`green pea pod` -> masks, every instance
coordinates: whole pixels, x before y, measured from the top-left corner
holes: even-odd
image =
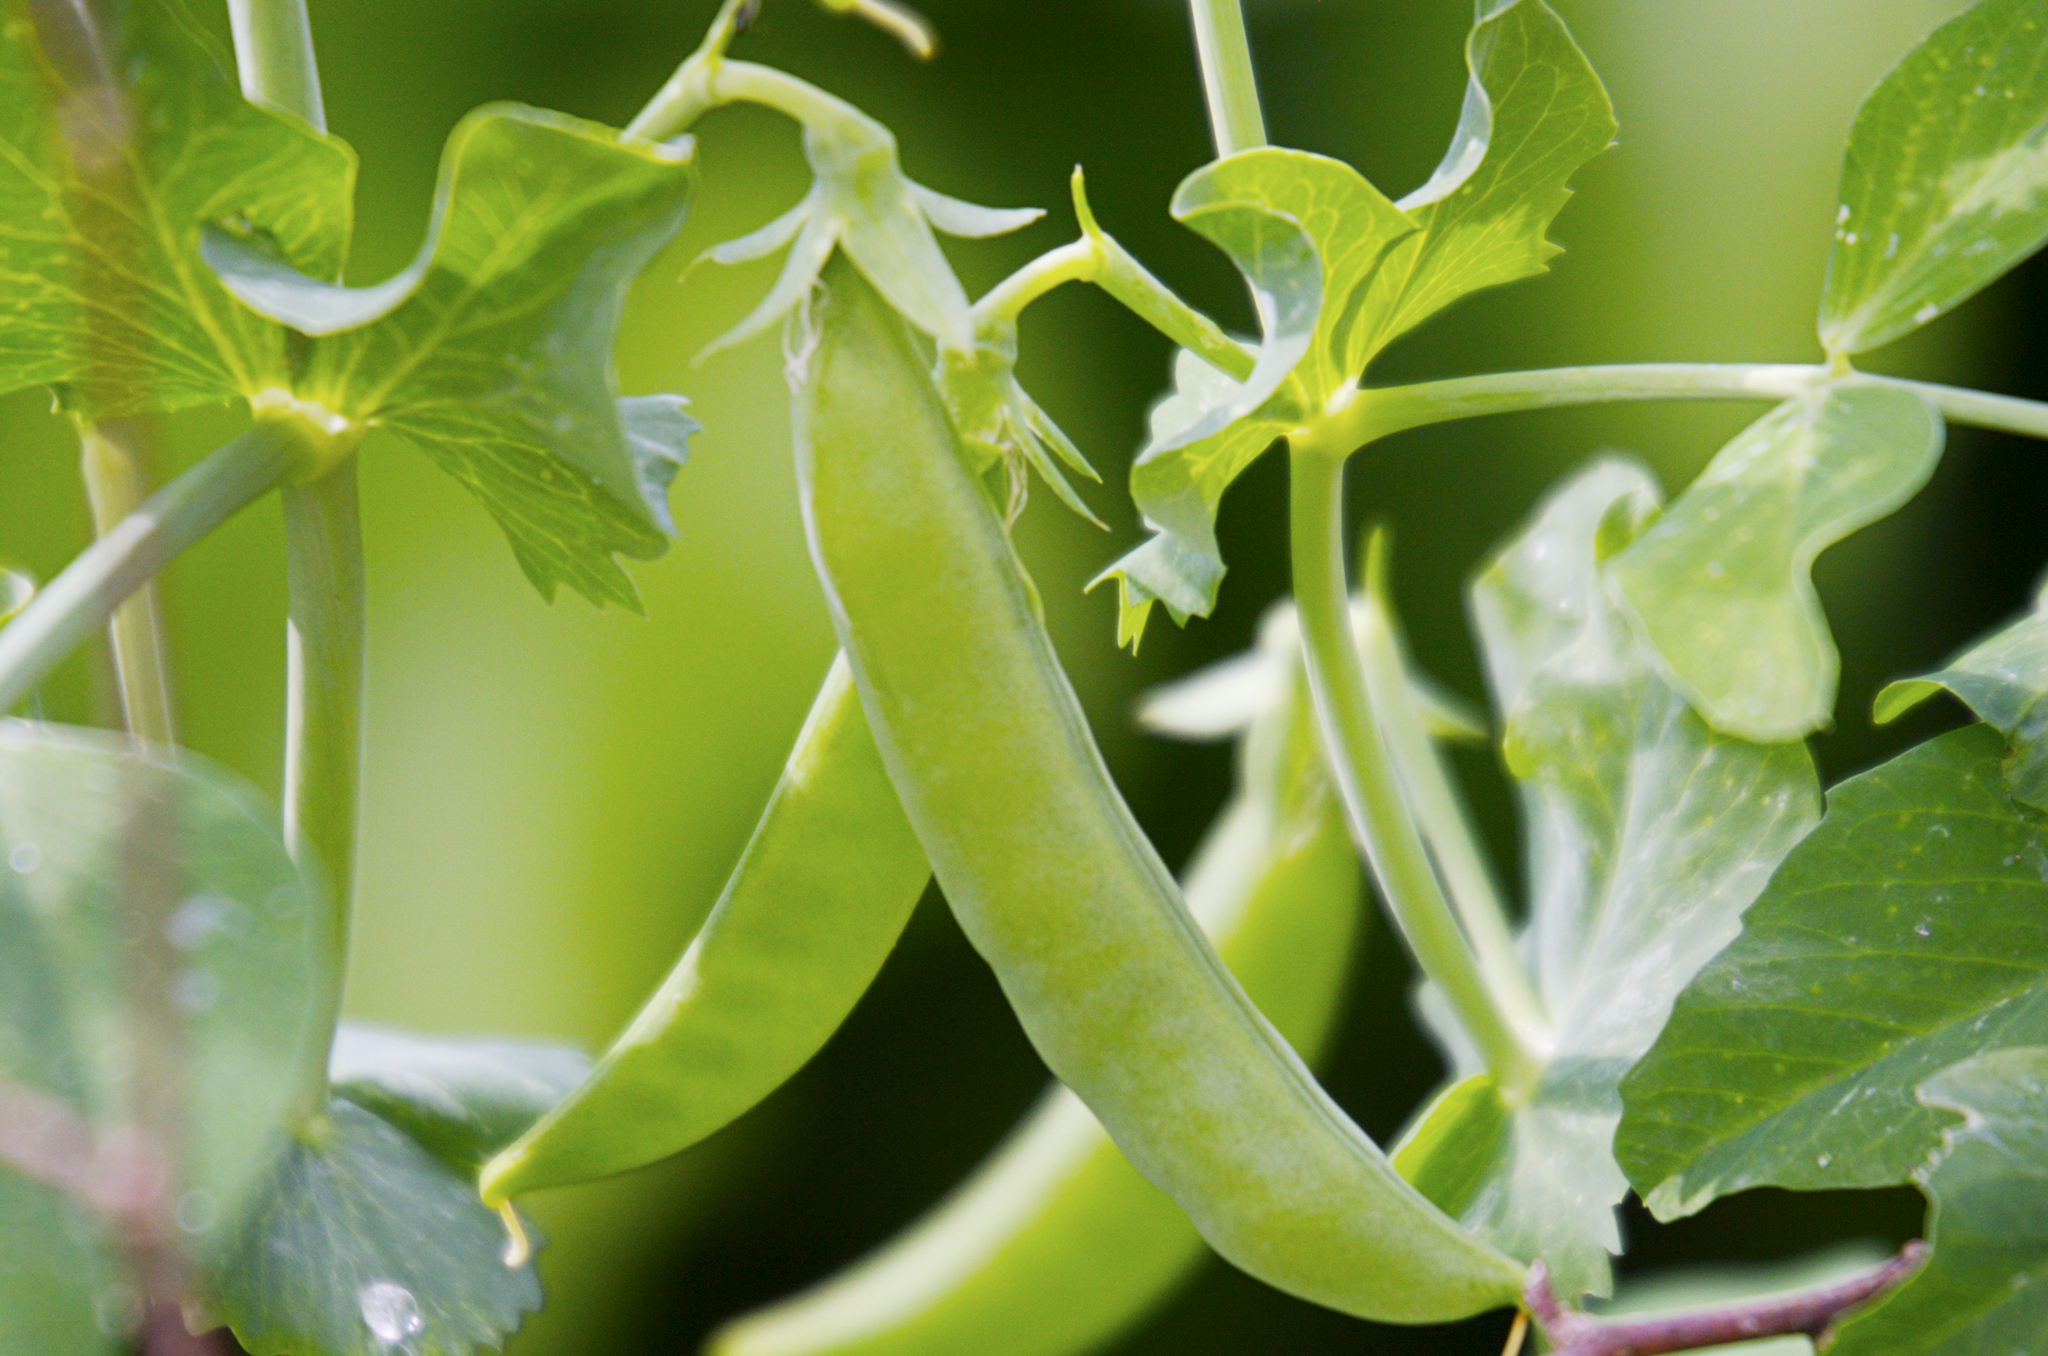
[[[1078,1097],[1056,1084],[979,1170],[911,1229],[852,1268],[799,1296],[741,1319],[712,1340],[714,1356],[1054,1356],[1096,1348],[1151,1310],[1209,1254],[1200,1236],[1177,1207],[1128,1164]],[[1255,663],[1279,676],[1269,692],[1228,695],[1224,707],[1259,706],[1241,743],[1238,791],[1197,851],[1186,881],[1187,905],[1241,983],[1297,1051],[1313,1062],[1331,1034],[1360,923],[1361,872],[1341,812],[1324,774],[1293,629],[1268,625],[1259,653],[1218,667]],[[1210,699],[1203,673],[1148,706],[1147,721],[1157,726],[1156,709]]]
[[[930,877],[925,857],[882,766],[843,658],[832,667],[761,821],[709,917],[673,971],[580,1087],[484,1167],[480,1186],[486,1203],[496,1206],[533,1189],[574,1184],[644,1166],[690,1147],[752,1108],[809,1060],[840,1025],[886,960]]]
[[[1522,1268],[1451,1221],[1407,1184],[1324,1091],[1219,960],[1109,778],[999,521],[963,465],[955,436],[913,337],[851,264],[835,259],[795,350],[802,363],[794,415],[799,480],[811,550],[883,760],[963,930],[995,972],[1034,1046],[1056,1076],[1084,1100],[1134,1167],[1175,1201],[1223,1257],[1279,1289],[1367,1319],[1434,1323],[1514,1303]]]

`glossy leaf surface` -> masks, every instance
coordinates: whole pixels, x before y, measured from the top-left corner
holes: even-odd
[[[1463,1221],[1517,1256],[1546,1260],[1562,1294],[1608,1293],[1607,1254],[1621,1250],[1613,1211],[1628,1187],[1608,1148],[1620,1111],[1616,1083],[1632,1061],[1649,1047],[1680,989],[1736,932],[1739,919],[1785,854],[1818,817],[1818,785],[1810,759],[1800,744],[1760,746],[1713,732],[1659,676],[1600,584],[1598,550],[1638,527],[1656,508],[1655,485],[1632,463],[1599,462],[1563,485],[1474,582],[1471,599],[1496,700],[1505,717],[1505,758],[1520,787],[1533,897],[1523,948],[1556,1033],[1554,1051],[1533,1092],[1506,1108],[1483,1081],[1456,1089],[1435,1113],[1454,1124],[1421,1123],[1396,1158],[1420,1180],[1430,1180]],[[1474,1077],[1468,1042],[1453,1027],[1443,1044],[1462,1059],[1455,1076]],[[1437,1004],[1424,1008],[1439,1032],[1451,1021]]]
[[[2048,1259],[2048,1048],[2018,1046],[1989,1053],[1941,1070],[1919,1086],[1918,1099],[1927,1107],[1964,1118],[1944,1131],[1939,1155],[1916,1176],[1931,1201],[1928,1235],[1933,1254],[1919,1272],[1881,1304],[1845,1323],[1830,1351],[1846,1356],[1898,1356],[2033,1351],[2048,1337],[2048,1294],[2037,1283]]]
[[[1657,522],[1607,566],[1612,587],[1665,676],[1717,730],[1762,742],[1797,739],[1831,724],[1840,662],[1809,573],[1820,551],[1899,507],[1928,480],[1940,456],[1944,429],[1938,413],[1917,394],[1892,388],[1830,386],[1780,406],[1730,442]]]
[[[324,1116],[299,1133],[213,1271],[209,1308],[254,1356],[385,1356],[398,1349],[410,1356],[465,1356],[481,1348],[498,1348],[541,1299],[532,1265],[506,1266],[506,1235],[497,1216],[481,1204],[472,1187],[398,1129],[350,1102],[336,1101]]]
[[[593,601],[637,607],[637,594],[612,555],[658,556],[672,527],[664,500],[690,421],[652,418],[646,405],[619,406],[611,355],[628,284],[681,226],[695,185],[695,164],[690,145],[623,144],[609,128],[538,110],[500,104],[471,113],[449,136],[428,238],[414,264],[385,285],[356,290],[306,277],[252,239],[215,229],[206,234],[204,257],[242,301],[312,337],[291,387],[296,395],[349,418],[401,432],[479,498],[504,530],[526,575],[546,597],[564,583]]]
[[[2048,66],[2041,57],[2048,40],[2048,7],[2039,0],[1983,0],[1945,24],[1887,75],[1861,106],[1848,141],[1820,318],[1820,337],[1830,352],[1856,353],[1881,346],[1950,310],[2038,249],[2048,235]]]
[[[1878,696],[1874,716],[1879,723],[1889,722],[1940,689],[1947,689],[1967,704],[1979,717],[2005,735],[2009,744],[2004,766],[2008,789],[2022,803],[2048,812],[2048,588],[2036,597],[2034,610],[1955,657],[1939,671],[1888,685]]]
[[[285,331],[238,306],[193,256],[202,221],[235,217],[297,266],[324,278],[339,274],[349,235],[355,158],[343,143],[245,102],[208,40],[177,0],[98,0],[77,7],[8,0],[0,6],[0,223],[0,315],[0,391],[44,383],[58,387],[64,405],[90,417],[166,409],[251,394],[289,380]]]
[[[2003,740],[1981,724],[1939,737],[1832,789],[1826,819],[1786,860],[1743,922],[1742,935],[1706,967],[1679,1000],[1658,1042],[1622,1084],[1626,1114],[1616,1141],[1616,1154],[1653,1212],[1666,1219],[1695,1212],[1717,1197],[1764,1184],[1809,1191],[1904,1182],[1937,1146],[1948,1116],[1917,1101],[1915,1088],[1950,1064],[2005,1045],[2048,1043],[2048,820],[2009,799],[2000,770]]]
[[[363,1023],[345,1023],[339,1028],[330,1060],[330,1080],[335,1096],[368,1110],[405,1133],[458,1174],[469,1178],[488,1159],[550,1110],[588,1074],[592,1062],[583,1052],[564,1046],[519,1041],[436,1039]]]

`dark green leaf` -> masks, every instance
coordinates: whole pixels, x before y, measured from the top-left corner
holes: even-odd
[[[344,1023],[338,1031],[329,1067],[335,1096],[365,1108],[395,1126],[465,1178],[473,1177],[484,1161],[510,1143],[584,1080],[591,1068],[589,1056],[574,1048],[530,1042],[434,1039],[360,1023]]]
[[[2009,791],[2022,803],[2048,812],[2048,586],[2037,597],[2033,611],[1954,658],[1941,671],[1888,685],[1877,697],[1875,718],[1885,724],[1944,687],[1969,705],[1979,717],[2003,733],[2009,742],[2004,768]]]
[[[255,239],[210,229],[204,258],[244,302],[310,336],[292,392],[345,417],[403,433],[481,499],[504,529],[526,574],[546,597],[565,583],[589,599],[637,607],[637,594],[613,554],[649,559],[665,548],[665,493],[680,427],[675,418],[653,420],[649,407],[629,407],[622,422],[611,358],[627,286],[683,222],[695,184],[691,147],[622,143],[609,128],[537,110],[500,104],[474,112],[451,134],[444,156],[429,236],[414,264],[389,283],[370,289],[345,288],[296,273]]]
[[[1963,1123],[1946,1128],[1938,1157],[1916,1175],[1932,1201],[1928,1229],[1932,1256],[1906,1284],[1875,1307],[1845,1322],[1829,1352],[1842,1356],[1914,1356],[1927,1351],[1952,1356],[2037,1351],[2048,1336],[2048,1290],[2035,1284],[2048,1267],[2048,1062],[2048,1048],[2018,1047],[1989,1053],[1942,1070],[1919,1085],[1919,1101],[1930,1108],[1963,1116]]]
[[[2039,248],[2048,233],[2048,9],[2040,0],[1984,0],[1942,26],[1886,76],[1860,109],[1848,142],[1820,319],[1821,340],[1832,353],[1857,353],[1883,345],[1956,306]]]
[[[504,1228],[471,1187],[400,1131],[352,1103],[339,1101],[298,1136],[212,1273],[209,1308],[254,1356],[385,1356],[398,1349],[410,1356],[466,1356],[480,1347],[498,1348],[541,1299],[532,1266],[506,1266]]]
[[[1665,676],[1717,730],[1759,741],[1795,740],[1831,724],[1840,661],[1809,576],[1819,552],[1902,505],[1931,476],[1943,446],[1943,421],[1925,399],[1898,388],[1832,385],[1781,405],[1724,447],[1668,512],[1608,565],[1609,580]]]
[[[202,220],[235,217],[295,265],[325,278],[339,273],[349,234],[354,157],[344,144],[245,102],[178,0],[99,0],[79,6],[0,0],[0,223],[0,391],[36,384],[57,385],[67,406],[92,418],[217,401],[290,384],[285,331],[236,305],[193,256]]]
[[[1622,1084],[1626,1112],[1615,1149],[1631,1180],[1661,1219],[1693,1213],[1718,1196],[1765,1184],[1803,1190],[1878,1186],[1904,1181],[1937,1145],[1946,1117],[1915,1100],[1914,1089],[1935,1071],[2000,1045],[2048,1043],[2048,821],[2009,799],[1999,770],[2004,741],[1980,724],[1939,737],[1833,789],[1823,824],[1789,856],[1743,921],[1742,935],[1703,970],[1679,1000],[1658,1042]]]
[[[1630,463],[1598,462],[1560,488],[1475,581],[1471,597],[1497,701],[1505,716],[1505,759],[1519,780],[1533,896],[1524,950],[1556,1033],[1549,1064],[1536,1084],[1490,1121],[1495,1132],[1483,1147],[1424,1120],[1405,1152],[1417,1173],[1456,1181],[1462,1222],[1517,1256],[1544,1259],[1567,1295],[1608,1292],[1607,1254],[1621,1250],[1613,1211],[1628,1187],[1608,1148],[1621,1109],[1615,1086],[1628,1065],[1650,1045],[1680,988],[1736,933],[1739,919],[1785,853],[1809,830],[1818,814],[1818,784],[1802,745],[1755,745],[1714,733],[1658,675],[1600,585],[1598,551],[1603,538],[1623,536],[1653,515],[1657,496],[1648,475]],[[1464,1077],[1478,1073],[1468,1042],[1438,1001],[1423,1008]],[[1460,1167],[1440,1167],[1419,1149],[1434,1135]],[[1473,1094],[1449,1100],[1436,1115],[1470,1117]]]

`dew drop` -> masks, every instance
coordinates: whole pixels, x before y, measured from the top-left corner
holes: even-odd
[[[199,1013],[209,1011],[216,1005],[220,995],[220,984],[211,973],[199,970],[190,970],[181,974],[172,984],[171,995],[175,1004],[185,1012]]]
[[[1915,312],[1912,318],[1916,324],[1925,324],[1938,316],[1940,312],[1938,305],[1932,303],[1928,303]]]
[[[1915,926],[1914,931],[1919,937],[1926,938],[1931,936],[1931,928],[1927,922],[1923,921]]]
[[[34,842],[23,842],[18,844],[9,852],[8,863],[13,871],[21,875],[30,875],[38,869],[42,861],[41,849]]]
[[[176,909],[165,924],[166,938],[180,951],[192,951],[203,945],[216,933],[228,929],[238,906],[233,901],[214,893],[201,893],[191,897]]]
[[[1819,1168],[1825,1169],[1831,1164],[1831,1158],[1828,1154],[1823,1154],[1818,1156],[1816,1161]]]
[[[207,1232],[219,1219],[218,1205],[211,1193],[200,1189],[195,1189],[182,1195],[175,1206],[175,1215],[179,1228],[190,1235]]]
[[[389,1281],[376,1281],[362,1288],[358,1295],[359,1311],[366,1327],[382,1344],[395,1345],[421,1333],[427,1324],[415,1297],[405,1286]]]
[[[1851,208],[1846,203],[1839,205],[1837,220],[1837,225],[1845,223],[1849,220],[1851,213]]]

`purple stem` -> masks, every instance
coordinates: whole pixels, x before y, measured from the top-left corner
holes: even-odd
[[[1843,1312],[1870,1301],[1904,1281],[1921,1265],[1929,1252],[1926,1244],[1917,1240],[1907,1244],[1898,1256],[1859,1277],[1807,1292],[1770,1298],[1711,1311],[1630,1320],[1604,1321],[1564,1308],[1557,1300],[1545,1265],[1539,1260],[1531,1266],[1524,1284],[1524,1303],[1554,1349],[1552,1356],[1654,1356],[1774,1336],[1804,1334],[1819,1341]]]

